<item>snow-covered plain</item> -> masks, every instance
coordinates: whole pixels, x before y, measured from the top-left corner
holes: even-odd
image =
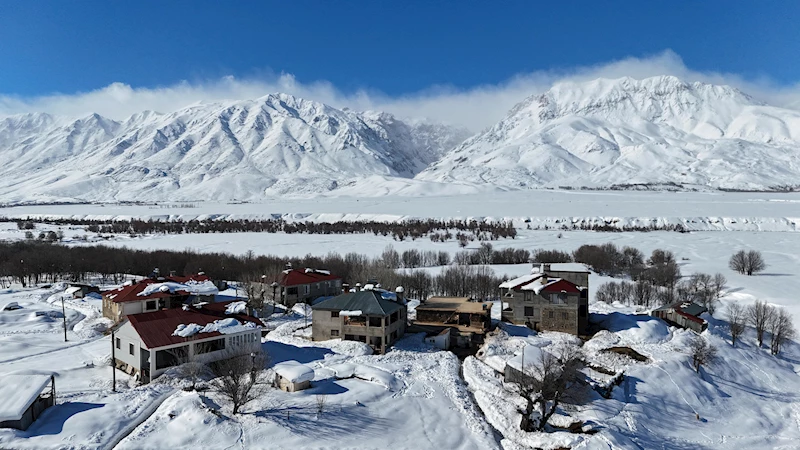
[[[708,339],[721,350],[721,360],[695,375],[684,352],[689,334],[628,316],[629,308],[592,303],[593,318],[611,317],[617,323],[584,346],[596,362],[608,363],[600,350],[611,345],[628,345],[652,359],[648,364],[612,360],[629,375],[609,400],[596,396],[572,411],[576,418],[592,421],[600,431],[593,436],[561,432],[550,435],[523,435],[517,430],[516,399],[505,394],[495,366],[513,357],[523,341],[541,346],[567,337],[553,333],[536,335],[512,328],[497,337],[495,358],[470,358],[461,365],[453,355],[427,347],[419,336],[408,336],[385,356],[373,355],[359,343],[335,341],[311,343],[299,313],[274,316],[266,326],[271,331],[263,345],[275,364],[295,359],[316,371],[312,390],[291,394],[273,390],[233,418],[217,394],[184,392],[168,381],[138,388],[118,371],[119,393],[110,393],[109,340],[101,334],[94,302],[66,301],[70,341],[62,342],[59,289],[13,289],[0,292],[0,306],[16,300],[24,309],[0,313],[0,373],[55,373],[61,401],[26,432],[0,430],[0,448],[111,448],[119,441],[117,448],[378,448],[552,448],[562,445],[577,448],[793,448],[800,444],[799,349],[794,343],[777,359],[754,347],[751,335],[736,349],[731,350],[721,313],[710,319]],[[271,213],[316,220],[396,220],[406,217],[512,218],[518,226],[518,238],[493,241],[495,248],[513,247],[573,250],[581,245],[612,242],[636,247],[647,253],[658,247],[676,252],[684,274],[722,272],[730,282],[722,304],[735,300],[748,304],[758,298],[788,308],[800,327],[800,234],[783,219],[800,217],[800,194],[771,194],[536,191],[500,193],[491,196],[284,201],[260,204],[200,204],[194,208],[106,205],[28,206],[2,209],[5,216],[150,217],[163,220],[207,215],[224,218],[271,217]],[[352,251],[377,256],[390,244],[400,251],[411,248],[461,251],[456,242],[434,243],[427,239],[399,241],[376,235],[297,235],[258,233],[185,235],[114,236],[106,240],[79,227],[63,227],[66,245],[86,245],[77,235],[109,245],[135,248],[262,253],[297,256]],[[672,232],[599,232],[526,229],[531,226],[574,217],[661,218],[729,218],[718,231]],[[728,270],[726,261],[735,250],[760,249],[770,267],[764,273],[750,278]],[[530,272],[530,265],[491,266],[496,273],[515,277]],[[0,223],[0,239],[24,239],[14,223]],[[317,414],[316,394],[326,394],[327,409]],[[591,287],[609,279],[591,274]],[[58,227],[38,224],[36,232]],[[441,266],[416,270],[439,271]]]

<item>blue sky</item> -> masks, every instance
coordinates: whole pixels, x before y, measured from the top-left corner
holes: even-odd
[[[340,96],[368,92],[379,97],[398,98],[444,90],[464,92],[487,86],[502,86],[532,74],[566,73],[632,59],[640,62],[666,55],[682,70],[705,74],[730,74],[741,80],[786,87],[800,82],[800,24],[800,2],[770,3],[735,1],[662,2],[658,1],[514,2],[377,1],[373,2],[339,1],[228,2],[222,1],[90,1],[55,2],[33,1],[2,2],[0,17],[0,95],[0,112],[24,110],[18,103],[33,104],[47,96],[93,92],[118,82],[134,90],[167,88],[185,82],[192,86],[218,85],[229,76],[252,82],[266,79],[264,88],[286,87],[277,82],[281,74],[292,74],[292,82],[307,86],[326,85]],[[206,100],[202,89],[195,100]],[[175,102],[193,100],[191,95]]]

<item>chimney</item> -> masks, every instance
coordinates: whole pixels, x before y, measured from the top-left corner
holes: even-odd
[[[154,267],[152,274],[151,273],[151,278],[155,279],[159,278],[160,274],[160,270],[157,266],[155,269]]]
[[[169,275],[171,277],[175,277],[177,274],[175,270],[170,270]]]
[[[349,287],[351,286],[347,283],[343,283],[342,286],[342,290],[344,293],[348,293],[350,291]]]
[[[287,262],[285,265],[285,269],[287,270],[291,270],[293,267],[292,268],[292,264],[291,262]]]
[[[542,273],[547,273],[551,271],[551,264],[549,263],[544,263],[541,265],[541,269]]]
[[[362,286],[360,282],[355,284],[355,290],[356,292],[360,292],[361,290],[361,286]]]
[[[398,286],[395,290],[397,301],[400,303],[404,303],[405,299],[404,298],[404,289],[402,286]]]

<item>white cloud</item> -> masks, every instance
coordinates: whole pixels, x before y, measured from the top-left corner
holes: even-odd
[[[687,67],[678,55],[670,50],[656,55],[639,58],[632,57],[597,65],[521,74],[497,85],[483,85],[461,90],[446,86],[434,86],[423,91],[394,97],[375,90],[365,89],[354,92],[343,92],[328,82],[300,83],[290,74],[268,74],[257,78],[239,79],[232,77],[203,82],[183,82],[167,87],[135,88],[120,82],[90,92],[23,97],[0,95],[0,116],[30,112],[47,112],[60,115],[75,116],[96,113],[116,119],[122,119],[134,113],[146,110],[170,112],[195,103],[256,98],[274,92],[283,92],[326,103],[336,107],[349,107],[356,110],[372,109],[389,111],[398,115],[413,117],[420,116],[465,126],[475,131],[490,125],[502,118],[513,105],[530,95],[542,92],[557,82],[567,80],[582,81],[601,77],[616,78],[627,76],[638,78],[660,75],[675,75],[687,81],[699,81],[732,85],[766,102],[781,106],[800,106],[800,85],[782,86],[767,79],[747,80],[735,74],[696,71]]]

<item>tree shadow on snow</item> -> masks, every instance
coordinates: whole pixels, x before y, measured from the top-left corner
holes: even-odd
[[[69,402],[62,404],[53,406],[43,412],[43,413],[31,426],[27,431],[28,436],[53,435],[60,434],[63,430],[66,421],[77,414],[105,406],[104,404],[79,402]]]
[[[794,276],[793,274],[779,273],[757,273],[759,274],[755,274],[755,276],[759,276],[778,277],[783,277]]]
[[[317,406],[297,406],[277,407],[266,410],[255,412],[255,416],[269,420],[282,426],[297,434],[312,437],[319,440],[337,441],[344,435],[357,435],[367,437],[378,437],[384,435],[387,428],[392,426],[390,419],[372,416],[368,407],[361,405],[342,406],[335,405],[326,405],[322,413],[318,413]]]

